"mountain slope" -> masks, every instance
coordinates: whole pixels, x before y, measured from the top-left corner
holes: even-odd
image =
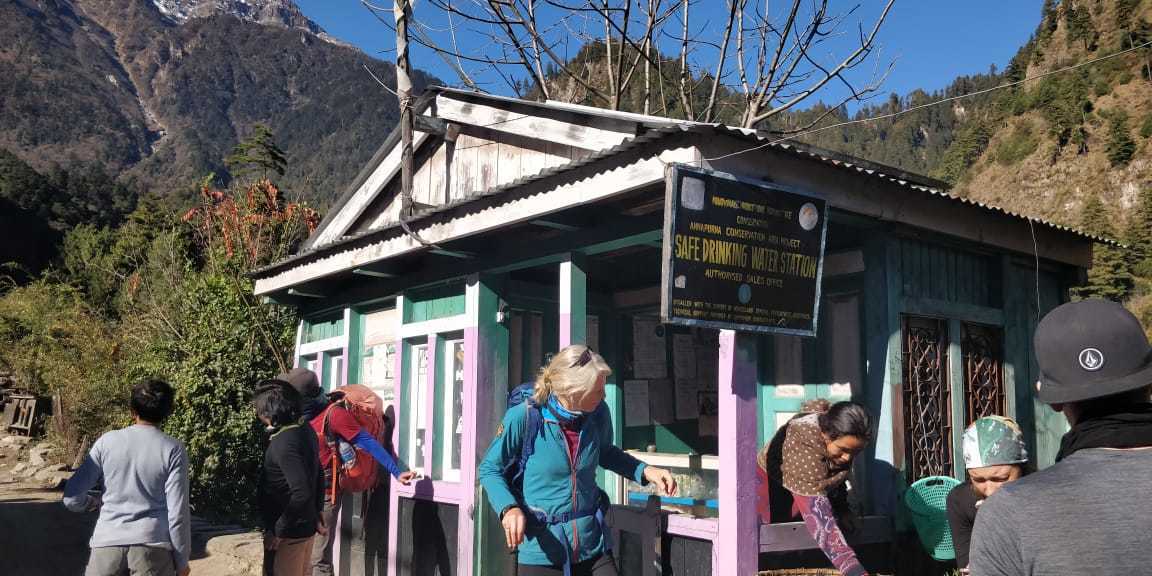
[[[175,198],[185,198],[208,172],[228,177],[221,160],[255,122],[269,124],[289,158],[289,172],[282,181],[286,189],[322,205],[339,194],[387,135],[398,118],[395,99],[364,70],[369,66],[386,84],[394,81],[393,67],[346,45],[332,42],[288,0],[161,0],[166,12],[148,0],[12,0],[0,5],[0,35],[14,40],[0,46],[0,77],[13,81],[0,83],[0,144],[39,169],[92,164],[139,182],[142,186]],[[418,89],[429,79],[417,73]]]
[[[1149,48],[1024,83],[1020,86],[912,112],[890,119],[832,129],[801,137],[807,142],[953,181],[957,193],[1025,213],[1073,225],[1079,224],[1083,207],[1089,198],[1100,198],[1118,223],[1133,206],[1141,189],[1152,186],[1152,84],[1152,52]],[[887,103],[863,109],[852,118],[867,118],[909,109],[942,98],[961,95],[1047,73],[1116,53],[1152,40],[1152,0],[1048,0],[1036,32],[1004,71],[960,78],[945,90],[931,95],[918,91],[902,98],[893,95]],[[821,109],[790,114],[777,128],[801,127]],[[840,112],[827,124],[853,119]]]

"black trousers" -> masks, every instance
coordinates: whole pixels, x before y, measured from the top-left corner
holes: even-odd
[[[612,555],[603,554],[595,558],[572,565],[571,576],[619,576]],[[557,567],[519,564],[518,569],[518,576],[563,576],[564,572],[563,566]]]

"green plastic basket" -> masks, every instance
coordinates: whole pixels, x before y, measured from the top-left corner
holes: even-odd
[[[910,513],[919,538],[926,551],[936,560],[941,561],[955,560],[955,554],[946,511],[947,497],[951,490],[962,482],[948,476],[933,476],[921,479],[912,484],[904,496],[904,503]]]

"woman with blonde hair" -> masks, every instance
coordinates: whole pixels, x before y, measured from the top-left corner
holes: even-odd
[[[602,357],[583,344],[564,347],[538,375],[530,399],[509,409],[477,473],[494,510],[499,514],[509,549],[519,547],[519,576],[615,576],[618,572],[609,553],[609,536],[603,526],[602,509],[607,503],[595,480],[599,466],[643,485],[654,481],[668,496],[674,493],[677,485],[668,470],[648,466],[612,443],[612,423],[604,398],[605,381],[612,371]]]

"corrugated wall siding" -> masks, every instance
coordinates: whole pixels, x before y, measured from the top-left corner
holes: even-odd
[[[903,283],[901,296],[905,299],[927,299],[990,307],[999,307],[998,261],[990,257],[926,243],[910,239],[898,239]]]

